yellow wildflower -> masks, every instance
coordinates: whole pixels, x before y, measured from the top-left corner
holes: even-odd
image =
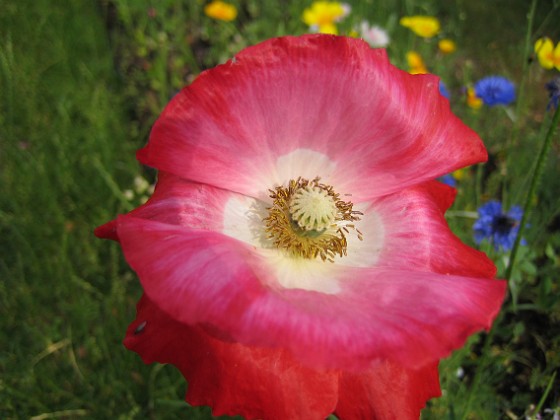
[[[483,104],[483,100],[477,96],[473,88],[471,87],[470,86],[467,90],[467,105],[471,108],[476,110],[477,109],[481,108]]]
[[[326,23],[319,26],[318,27],[317,32],[323,34],[328,34],[337,35],[338,31],[337,26],[333,23]]]
[[[446,39],[441,39],[438,43],[438,47],[440,51],[444,54],[448,54],[453,53],[456,49],[456,45],[454,41],[450,39],[444,38]]]
[[[440,28],[440,24],[438,19],[434,17],[430,16],[424,16],[419,15],[415,16],[408,16],[400,18],[400,24],[405,27],[410,29],[417,35],[424,38],[431,38],[439,32]]]
[[[461,181],[469,177],[469,173],[467,168],[463,168],[457,170],[452,173],[453,178],[458,181]]]
[[[204,8],[204,12],[208,17],[219,20],[226,21],[233,21],[237,16],[237,10],[235,6],[231,4],[219,0],[215,0],[208,4]]]
[[[560,71],[560,41],[555,48],[553,42],[549,37],[545,37],[537,40],[534,47],[536,53],[540,64],[543,68],[547,69],[551,69],[554,67]]]
[[[417,52],[413,51],[409,51],[406,55],[407,60],[409,68],[409,74],[422,74],[429,73],[422,58]]]
[[[309,26],[320,33],[333,34],[338,34],[337,26],[334,24],[349,14],[349,6],[345,4],[337,2],[318,1],[313,3],[310,7],[304,10],[302,20]]]

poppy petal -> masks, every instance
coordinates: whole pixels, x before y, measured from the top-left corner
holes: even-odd
[[[138,274],[147,295],[173,318],[187,324],[204,323],[212,325],[228,337],[246,345],[288,348],[299,358],[311,365],[338,368],[343,366],[364,367],[375,359],[387,359],[411,368],[419,368],[449,354],[452,350],[462,345],[468,335],[489,326],[499,309],[505,290],[505,282],[418,271],[407,271],[390,268],[366,268],[342,267],[323,262],[325,281],[336,283],[340,288],[330,293],[279,286],[275,281],[270,263],[250,246],[215,232],[198,231],[122,215],[117,221],[118,233],[126,259]]]
[[[337,401],[338,373],[331,371],[318,371],[300,365],[287,351],[248,347],[214,338],[199,327],[191,327],[173,320],[144,295],[137,305],[137,319],[129,326],[124,343],[127,348],[138,353],[145,363],[159,362],[176,365],[189,382],[186,399],[192,406],[207,405],[212,407],[213,416],[242,414],[247,419],[265,418],[271,420],[279,420],[299,418],[314,419],[326,418],[333,411]]]
[[[415,269],[440,273],[485,278],[493,278],[496,273],[495,265],[485,254],[466,245],[451,231],[443,215],[445,210],[453,199],[455,193],[452,188],[436,181],[432,181],[375,200],[364,213],[363,220],[376,219],[375,225],[382,227],[382,237],[379,255],[369,252],[370,258],[375,258],[375,265],[399,268]],[[376,235],[375,229],[371,229],[371,235]],[[364,241],[368,240],[366,232],[364,232]],[[344,264],[343,258],[339,263]]]
[[[370,419],[401,418],[417,419],[427,399],[440,395],[437,363],[418,370],[408,370],[387,362],[376,364],[367,370],[359,372],[314,370],[303,366],[284,350],[277,350],[244,346],[214,338],[200,327],[191,327],[173,320],[144,295],[138,303],[136,320],[129,326],[124,343],[127,348],[138,353],[145,363],[161,362],[173,364],[182,372],[189,384],[186,400],[192,405],[209,405],[213,407],[213,416],[241,414],[247,418],[283,419],[288,418],[324,418],[336,408],[335,412],[342,419],[366,418]]]
[[[188,226],[193,228],[219,231],[223,230],[222,217],[227,201],[237,194],[202,184],[194,183],[169,173],[160,171],[154,192],[147,202],[129,213],[129,215],[139,218],[154,220],[174,225]],[[111,235],[116,228],[114,220],[96,229],[95,234],[100,237],[113,239]]]
[[[148,145],[137,154],[141,162],[182,177],[259,198],[274,186],[302,176],[301,164],[287,171],[280,168],[279,159],[297,151],[318,153],[330,162],[331,172],[313,174],[358,201],[384,195],[486,159],[486,150],[477,135],[452,114],[449,104],[439,93],[439,80],[433,75],[413,76],[392,66],[383,50],[372,49],[363,40],[314,34],[305,36],[276,38],[246,49],[229,62],[205,72],[173,99],[154,126]]]
[[[339,401],[334,414],[343,419],[362,419],[381,420],[388,419],[419,420],[420,412],[425,405],[427,400],[441,395],[437,362],[418,370],[409,370],[390,363],[379,363],[369,370],[362,373],[346,372],[341,374],[339,381]]]

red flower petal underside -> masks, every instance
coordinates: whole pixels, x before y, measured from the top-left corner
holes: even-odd
[[[248,419],[284,420],[289,419],[323,419],[333,412],[337,401],[338,373],[331,371],[317,371],[303,366],[295,361],[287,351],[248,347],[215,339],[198,327],[190,327],[172,320],[147,298],[143,297],[138,304],[136,321],[129,326],[124,344],[128,348],[140,354],[145,363],[170,363],[178,367],[189,383],[186,401],[193,405],[210,405],[214,415],[239,414]]]
[[[437,362],[419,370],[407,370],[391,363],[382,363],[364,373],[341,373],[339,381],[339,400],[335,413],[340,419],[359,420],[384,420],[388,419],[411,420],[418,420],[422,409],[425,405],[427,400],[441,395]]]
[[[191,405],[208,405],[213,407],[213,415],[231,415],[240,414],[249,419],[283,420],[290,419],[323,419],[334,410],[341,420],[400,418],[398,419],[417,419],[427,400],[440,394],[437,367],[437,363],[417,371],[407,370],[389,363],[380,363],[360,372],[314,370],[301,365],[287,351],[242,346],[236,343],[225,342],[212,337],[200,327],[190,327],[171,319],[144,295],[137,305],[137,319],[129,326],[124,343],[126,347],[138,353],[145,363],[159,362],[173,364],[182,372],[189,384],[186,399]]]

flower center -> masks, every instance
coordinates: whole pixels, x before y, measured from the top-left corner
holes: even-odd
[[[289,203],[289,212],[292,219],[302,230],[309,232],[309,231],[322,232],[333,224],[337,215],[338,211],[335,201],[328,191],[318,186],[307,185],[296,190]]]
[[[268,216],[264,219],[266,232],[277,248],[286,250],[291,256],[301,257],[311,259],[318,256],[324,261],[334,262],[334,256],[343,256],[347,254],[347,242],[345,234],[350,232],[350,229],[355,230],[359,239],[362,240],[362,233],[354,226],[353,222],[359,220],[362,213],[352,210],[353,204],[342,200],[332,187],[321,183],[319,177],[311,181],[301,178],[290,180],[287,187],[280,186],[270,191],[273,204],[268,210]]]
[[[494,219],[492,225],[493,229],[498,233],[503,234],[509,234],[510,230],[515,226],[517,222],[513,219],[505,215],[500,215]]]

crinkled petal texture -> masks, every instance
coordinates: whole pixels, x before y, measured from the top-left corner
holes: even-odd
[[[432,75],[412,76],[391,65],[384,50],[371,48],[363,41],[350,38],[320,35],[310,35],[302,37],[286,37],[274,39],[244,50],[229,62],[203,73],[188,87],[175,96],[153,128],[149,144],[137,154],[142,163],[193,180],[261,199],[272,186],[287,183],[286,173],[279,169],[278,158],[301,148],[321,153],[333,163],[328,172],[320,174],[323,181],[352,195],[354,202],[384,195],[486,159],[486,151],[478,136],[451,113],[448,101],[442,100],[438,90],[439,79]]]
[[[447,355],[462,344],[470,333],[488,327],[499,309],[505,287],[504,282],[488,279],[496,273],[493,264],[481,253],[465,246],[451,233],[442,215],[453,198],[453,189],[434,181],[374,200],[364,209],[364,220],[372,220],[363,235],[382,235],[384,240],[370,244],[366,238],[355,250],[356,258],[349,257],[334,264],[312,261],[307,266],[294,265],[279,250],[259,248],[242,233],[233,238],[224,227],[224,210],[231,201],[241,200],[239,194],[184,180],[169,174],[162,174],[154,196],[147,204],[101,229],[105,231],[116,231],[127,261],[138,274],[148,296],[173,318],[182,323],[211,325],[222,337],[249,345],[284,348],[309,365],[336,368],[342,367],[364,369],[374,360],[388,360],[412,368],[418,368]],[[315,282],[337,286],[327,292],[299,286]],[[294,287],[286,287],[281,281],[283,276],[298,277]],[[250,230],[252,217],[245,216]],[[242,214],[236,223],[244,223]],[[245,209],[249,214],[251,206],[247,204]]]
[[[213,415],[239,414],[251,419],[283,420],[288,419],[323,419],[334,412],[342,419],[417,419],[427,399],[440,395],[437,362],[419,370],[409,370],[386,362],[377,364],[362,372],[350,372],[338,370],[317,370],[304,366],[287,351],[244,346],[240,344],[223,341],[211,335],[201,327],[192,327],[178,322],[171,318],[144,296],[137,306],[137,318],[129,327],[125,341],[126,347],[139,353],[145,362],[171,363],[179,368],[189,383],[186,399],[192,405],[210,405],[213,409]]]
[[[464,245],[450,230],[443,215],[454,199],[455,190],[431,179],[487,157],[480,139],[451,113],[448,101],[438,93],[438,79],[431,75],[412,76],[391,66],[384,51],[371,49],[364,41],[323,35],[277,38],[243,51],[234,60],[206,72],[174,98],[155,125],[148,145],[138,153],[139,160],[160,170],[155,193],[145,205],[98,228],[96,235],[119,240],[128,263],[138,274],[146,295],[125,344],[141,354],[145,361],[174,362],[190,381],[187,399],[194,404],[212,404],[216,413],[243,414],[251,418],[323,418],[334,410],[344,418],[415,418],[428,397],[438,394],[437,362],[465,342],[468,335],[490,326],[503,300],[506,282],[494,280],[495,267],[485,255]],[[270,205],[269,189],[301,177],[312,179],[318,176],[343,196],[349,196],[363,216],[356,224],[363,234],[363,242],[349,234],[347,256],[336,258],[335,263],[293,257],[273,245],[262,222]],[[402,408],[401,415],[392,415],[393,404]],[[144,322],[145,329],[135,336],[134,332]]]

